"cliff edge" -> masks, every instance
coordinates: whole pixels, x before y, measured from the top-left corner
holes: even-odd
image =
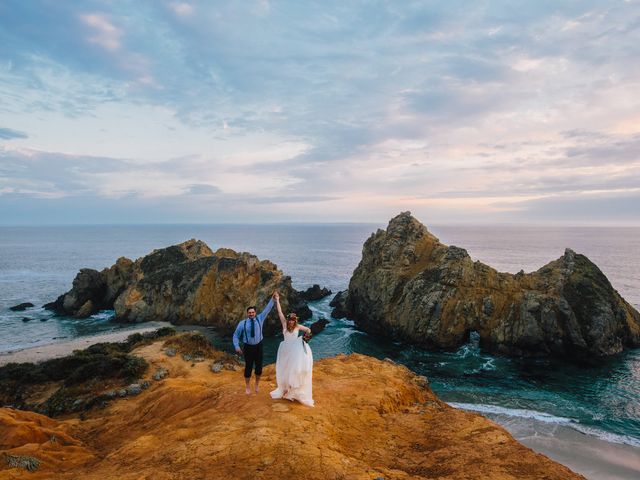
[[[102,479],[106,478],[167,480],[216,478],[259,479],[306,478],[313,479],[480,479],[579,479],[583,477],[516,442],[505,430],[479,415],[455,409],[436,399],[425,379],[396,364],[357,354],[324,359],[314,363],[314,409],[284,400],[272,401],[268,393],[275,385],[274,365],[265,367],[261,393],[246,396],[241,372],[223,368],[215,373],[207,362],[193,363],[165,355],[161,341],[134,350],[152,366],[150,372],[160,369],[169,373],[161,380],[150,380],[151,386],[135,396],[115,399],[102,408],[56,420],[36,413],[0,407],[0,479]],[[34,469],[29,474],[25,470],[30,464]]]

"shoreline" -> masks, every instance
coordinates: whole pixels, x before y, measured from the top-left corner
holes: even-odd
[[[545,455],[553,460],[566,466],[590,480],[634,480],[640,478],[640,447],[623,443],[608,441],[598,436],[582,432],[569,424],[551,423],[531,418],[512,417],[506,415],[494,414],[461,408],[465,410],[479,414],[499,425],[509,432],[517,441],[537,452]],[[461,407],[452,405],[455,409]]]
[[[537,452],[541,453],[583,475],[590,480],[634,480],[640,478],[640,447],[624,444],[609,442],[596,436],[583,433],[569,426],[561,425],[537,425],[542,422],[531,420],[520,422],[502,422],[492,419],[512,434],[516,440]]]
[[[9,363],[21,363],[28,362],[35,363],[55,358],[59,358],[70,354],[75,350],[83,349],[97,343],[110,342],[118,342],[126,340],[127,337],[135,333],[142,333],[156,330],[162,327],[175,327],[168,322],[154,322],[153,326],[143,326],[124,329],[119,331],[99,333],[81,337],[61,342],[51,343],[33,347],[28,347],[23,349],[0,353],[0,367]]]

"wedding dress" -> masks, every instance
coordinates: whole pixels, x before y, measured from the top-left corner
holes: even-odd
[[[283,329],[284,340],[279,345],[276,362],[276,374],[277,388],[270,393],[273,399],[281,399],[296,400],[305,405],[314,406],[314,401],[312,397],[312,376],[313,358],[311,348],[302,338],[298,336],[299,328],[296,327],[292,332]]]

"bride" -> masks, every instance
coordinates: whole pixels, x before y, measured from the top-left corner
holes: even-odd
[[[276,367],[276,374],[277,388],[270,393],[273,399],[280,399],[297,400],[301,403],[308,406],[314,406],[314,401],[312,397],[312,377],[313,357],[309,345],[298,334],[299,330],[310,334],[310,328],[298,324],[296,314],[292,313],[285,319],[279,300],[279,295],[276,291],[274,296],[283,331],[284,339],[280,344],[277,352]]]

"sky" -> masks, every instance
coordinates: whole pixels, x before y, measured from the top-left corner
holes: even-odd
[[[102,1],[0,0],[0,225],[186,223],[382,222],[407,209],[425,224],[487,224],[640,225],[640,1],[317,1]]]

